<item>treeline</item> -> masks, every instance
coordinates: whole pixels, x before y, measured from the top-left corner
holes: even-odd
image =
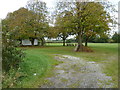
[[[88,42],[95,43],[119,43],[120,42],[119,38],[120,40],[120,33],[119,35],[116,31],[111,37],[108,35],[107,35],[100,37],[101,36],[91,37],[88,41]],[[86,38],[85,36],[83,42],[85,42],[85,38]]]
[[[100,36],[101,37],[107,35],[108,32],[110,32],[110,29],[109,24],[111,23],[112,25],[116,24],[114,19],[111,15],[110,17],[110,10],[114,11],[113,10],[113,6],[110,3],[106,2],[105,3],[99,2],[57,2],[55,8],[55,10],[51,15],[50,17],[49,13],[50,13],[47,8],[46,3],[39,0],[36,1],[30,0],[27,4],[25,8],[20,8],[20,9],[8,14],[6,18],[3,21],[2,19],[3,25],[3,29],[7,30],[7,34],[9,34],[12,36],[10,37],[12,40],[16,40],[20,42],[20,44],[22,44],[22,40],[27,39],[28,39],[31,41],[32,45],[34,45],[34,41],[36,38],[39,42],[39,46],[44,46],[46,41],[45,40],[46,36],[48,38],[61,38],[63,41],[63,46],[65,46],[66,40],[70,35],[75,35],[78,45],[78,47],[76,51],[83,51],[83,47],[82,42],[85,41],[87,47],[87,42],[92,40],[91,39],[91,38],[100,39],[96,36]],[[110,9],[109,12],[106,10]],[[49,25],[52,24],[52,26]],[[95,42],[97,41],[95,40],[94,40]]]
[[[113,37],[106,36],[108,35],[104,36],[100,37],[101,36],[91,37],[88,41],[88,42],[93,43],[120,43],[120,33],[119,35],[116,31],[112,36]],[[77,43],[77,39],[72,39],[74,38],[70,39],[68,39],[67,38],[66,43]],[[85,43],[86,41],[86,37],[83,37],[83,41],[81,42]]]

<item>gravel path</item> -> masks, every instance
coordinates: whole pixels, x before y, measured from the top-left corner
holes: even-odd
[[[109,76],[106,76],[106,74],[102,73],[102,71],[99,64],[96,63],[92,61],[93,62],[88,62],[84,60],[80,59],[82,58],[75,57],[68,55],[56,55],[55,58],[56,60],[64,62],[62,63],[61,63],[55,67],[54,71],[54,75],[55,76],[51,77],[45,79],[49,81],[49,82],[42,86],[40,87],[43,88],[111,88],[114,84],[109,82],[113,79]]]

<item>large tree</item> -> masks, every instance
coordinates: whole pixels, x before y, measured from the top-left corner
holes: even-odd
[[[89,8],[89,13],[90,13],[92,14],[88,14],[85,19],[84,22],[85,20],[85,26],[84,24],[85,28],[85,35],[83,36],[86,36],[85,45],[86,47],[87,45],[87,41],[88,43],[89,38],[93,37],[97,35],[100,35],[101,36],[108,32],[110,29],[108,24],[113,20],[110,19],[110,15],[105,11],[103,6],[99,3],[94,3],[92,2],[86,7]],[[99,8],[97,8],[98,6],[99,4]],[[95,7],[92,7],[93,6]],[[90,8],[91,7],[93,8]]]
[[[66,27],[66,29],[72,28],[71,29],[73,30],[71,30],[73,34],[75,33],[77,38],[78,44],[78,48],[77,46],[76,51],[83,51],[83,47],[82,42],[83,36],[86,36],[86,43],[85,45],[87,46],[88,39],[93,36],[97,35],[101,35],[106,33],[106,32],[110,30],[108,23],[111,21],[110,16],[105,10],[103,5],[101,3],[95,2],[80,2],[74,1],[76,2],[58,2],[57,5],[57,11],[56,9],[57,16],[62,15],[60,14],[66,11],[67,11],[71,13],[73,14],[71,15],[69,15],[69,19],[67,20],[64,19],[64,17],[60,17],[59,20],[57,17],[56,22],[58,23],[62,26],[62,27]],[[65,33],[67,30],[64,29]],[[60,24],[60,22],[61,20],[62,23]],[[64,23],[68,22],[67,23],[67,24]]]
[[[71,20],[70,20],[72,16],[72,13],[66,10],[66,11],[61,12],[63,13],[58,14],[56,20],[55,27],[57,27],[58,35],[58,36],[62,38],[63,42],[63,46],[65,46],[65,42],[67,37],[72,34],[72,29],[70,27]]]
[[[100,34],[105,32],[110,29],[109,28],[108,24],[110,21],[110,17],[108,16],[107,15],[106,11],[105,11],[103,6],[99,3],[91,2],[76,2],[75,5],[75,16],[74,21],[75,25],[74,23],[75,26],[73,26],[77,29],[74,29],[77,35],[78,39],[78,46],[76,50],[77,51],[83,51],[83,47],[82,42],[83,37],[85,34],[87,38],[86,39],[86,43],[87,41],[87,40],[90,36],[97,34]],[[87,45],[87,43],[85,44]]]
[[[36,21],[38,23],[37,26],[34,26],[34,31],[35,37],[32,37],[30,39],[31,41],[35,41],[33,40],[36,38],[41,41],[41,43],[42,47],[45,43],[45,41],[44,37],[47,36],[47,31],[49,26],[47,17],[48,13],[46,3],[39,0],[34,1],[36,0],[29,0],[26,6],[28,9],[29,10],[30,10],[37,15],[36,16],[34,19],[34,21]]]
[[[30,11],[27,10],[29,9],[21,8],[19,10],[12,12],[14,13],[9,13],[6,18],[6,19],[3,20],[7,23],[5,24],[8,29],[8,32],[14,34],[10,36],[12,37],[11,38],[15,39],[20,40],[21,43],[22,39],[28,39],[29,37],[33,37],[33,31],[32,33],[33,28],[32,27],[33,23],[33,19],[35,16],[35,14]]]
[[[47,28],[49,27],[48,24],[47,19],[47,15],[46,17],[47,12],[46,9],[47,11],[46,4],[44,2],[36,1],[38,2],[32,1],[34,2],[30,1],[32,2],[28,2],[27,9],[25,8],[20,8],[19,10],[12,12],[14,13],[9,13],[6,19],[7,24],[8,22],[7,26],[8,25],[10,29],[10,31],[14,32],[14,39],[17,39],[21,41],[23,39],[30,39],[30,40],[32,44],[33,46],[34,44],[34,39],[37,39],[41,41],[41,45],[43,46],[45,42],[44,37],[46,36],[47,32]]]

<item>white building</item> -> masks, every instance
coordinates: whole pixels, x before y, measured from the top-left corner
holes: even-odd
[[[26,40],[22,40],[22,45],[32,45],[30,40],[28,39],[24,39]],[[34,41],[34,45],[38,45],[38,40],[36,38]]]

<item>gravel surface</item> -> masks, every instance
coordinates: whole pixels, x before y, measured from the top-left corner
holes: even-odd
[[[111,83],[112,79],[110,76],[106,76],[106,74],[102,73],[102,70],[100,65],[95,62],[91,61],[91,62],[86,61],[80,58],[68,55],[62,55],[56,54],[55,57],[56,60],[64,62],[62,63],[61,63],[55,67],[54,71],[54,75],[55,76],[51,77],[45,79],[49,82],[44,85],[40,87],[43,88],[109,88],[113,87],[113,85],[115,84]]]

